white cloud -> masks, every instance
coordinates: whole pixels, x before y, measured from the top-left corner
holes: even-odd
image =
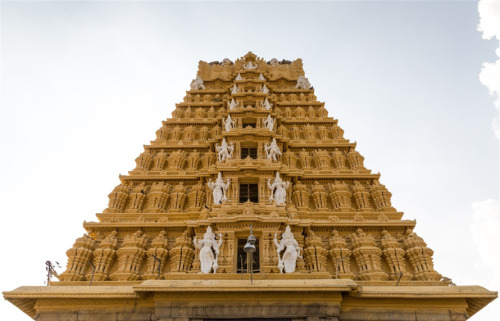
[[[482,32],[482,38],[488,40],[495,38],[500,41],[500,6],[500,1],[496,0],[480,0],[478,4],[478,8],[480,19],[478,30]],[[495,107],[500,111],[500,59],[493,63],[489,62],[483,63],[479,78],[482,84],[487,87],[491,95],[496,96]],[[492,127],[496,137],[500,140],[500,117],[496,117],[493,122]],[[497,56],[500,57],[500,42],[496,52]]]

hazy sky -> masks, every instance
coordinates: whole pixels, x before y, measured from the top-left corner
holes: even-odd
[[[50,259],[66,264],[66,251],[83,232],[82,221],[96,220],[95,214],[107,207],[107,196],[119,182],[117,176],[135,168],[135,159],[182,98],[196,74],[198,62],[238,58],[250,51],[266,59],[303,59],[305,71],[320,101],[325,101],[330,116],[337,118],[347,138],[358,142],[357,149],[365,158],[366,167],[382,174],[381,181],[393,194],[393,205],[409,219],[417,219],[416,231],[435,252],[434,259],[436,270],[460,285],[478,284],[493,290],[500,290],[499,146],[491,125],[498,114],[493,97],[478,79],[483,63],[497,61],[498,38],[485,41],[477,28],[479,22],[478,3],[474,1],[376,2],[95,2],[0,2],[1,36],[1,128],[0,169],[1,257],[0,278],[1,290],[11,290],[22,285],[43,285],[45,271],[44,262]],[[10,303],[0,302],[0,317],[6,320],[30,320]],[[473,317],[477,321],[490,321],[500,314],[500,304],[498,300]],[[485,73],[482,80],[494,92],[495,78]]]

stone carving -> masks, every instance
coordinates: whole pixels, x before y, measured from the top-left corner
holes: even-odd
[[[271,110],[271,109],[273,105],[274,104],[270,103],[268,99],[266,98],[264,101],[263,105],[266,110]]]
[[[267,185],[271,192],[271,195],[269,199],[271,201],[275,200],[277,205],[285,205],[286,199],[286,191],[289,187],[290,186],[290,182],[283,182],[279,175],[277,171],[276,176],[274,181],[272,185],[271,183],[271,179],[268,179]]]
[[[167,153],[163,150],[161,150],[161,151],[157,153],[153,160],[153,169],[154,171],[158,171],[162,170],[167,160]]]
[[[277,237],[277,233],[276,233],[273,241],[277,251],[279,261],[278,262],[278,267],[281,273],[283,273],[283,269],[286,273],[291,273],[295,272],[298,257],[302,257],[300,253],[301,251],[299,245],[295,239],[293,234],[289,225],[288,224],[285,230],[280,241],[278,244]],[[280,254],[283,250],[284,252],[281,257]]]
[[[244,64],[243,65],[244,69],[247,69],[252,70],[257,68],[257,64],[253,64],[250,60],[248,63]]]
[[[226,193],[227,190],[230,185],[230,181],[228,178],[226,185],[223,180],[221,172],[218,172],[218,177],[215,182],[214,181],[213,183],[211,178],[207,184],[208,188],[209,187],[213,194],[213,200],[214,204],[218,205],[221,204],[227,200]]]
[[[201,77],[197,76],[196,79],[195,79],[191,82],[190,86],[192,90],[205,90],[205,85],[204,87],[203,80],[202,81]]]
[[[414,233],[410,230],[405,231],[405,237],[403,241],[403,244],[406,251],[406,256],[409,260],[410,264],[415,272],[415,278],[418,280],[439,280],[442,276],[434,270],[432,257],[433,253],[433,250],[427,247],[427,245],[421,237]]]
[[[275,138],[274,137],[272,141],[270,144],[268,143],[265,144],[265,150],[267,157],[267,159],[272,159],[273,161],[277,161],[277,156],[281,156],[282,155],[281,151],[280,151]]]
[[[164,182],[156,182],[158,183],[153,183],[147,197],[148,198],[147,203],[147,208],[146,212],[154,213],[159,212],[165,212],[167,204],[169,197],[168,190],[169,192],[169,183],[165,184]]]
[[[397,239],[392,236],[386,229],[382,231],[381,243],[383,254],[390,269],[391,273],[388,278],[398,280],[401,276],[401,279],[409,279],[411,276],[406,272],[405,263],[405,253],[404,249],[400,248]]]
[[[66,271],[60,275],[60,281],[80,281],[85,280],[85,272],[87,269],[88,263],[91,259],[92,255],[92,251],[94,250],[95,241],[85,233],[81,238],[77,238],[72,248],[67,251],[68,261]]]
[[[235,100],[234,99],[230,99],[232,100],[226,104],[228,104],[228,108],[231,110],[233,110],[238,107],[239,103],[240,102],[235,102]]]
[[[295,205],[300,209],[305,209],[309,208],[309,201],[310,195],[306,185],[305,185],[299,181],[294,187],[294,191],[293,193]]]
[[[325,190],[324,186],[317,181],[315,181],[313,187],[312,186],[313,194],[313,198],[315,206],[318,209],[326,209],[328,208],[327,203],[327,194]]]
[[[212,231],[212,227],[208,226],[205,234],[203,240],[198,240],[194,236],[193,243],[196,248],[200,250],[199,254],[199,258],[201,265],[201,273],[207,274],[211,272],[216,273],[219,266],[218,263],[219,250],[221,246],[223,241],[222,234],[219,234],[219,238],[218,243],[215,238],[215,235]],[[215,251],[215,257],[213,256]]]
[[[226,120],[224,117],[222,120],[222,122],[225,128],[225,131],[228,132],[235,127],[235,123],[237,123],[233,120],[232,119],[230,115],[228,115]]]
[[[218,153],[218,161],[221,162],[227,159],[233,158],[232,157],[232,156],[234,149],[234,144],[228,145],[224,137],[220,145],[215,144],[216,150]]]
[[[170,255],[170,270],[173,272],[188,272],[191,268],[194,259],[195,253],[192,241],[189,233],[186,229],[183,234],[175,239],[174,248],[170,250],[169,257]]]
[[[269,115],[268,114],[267,118],[262,120],[264,124],[264,125],[268,130],[272,132],[274,127],[275,122],[276,120]]]
[[[357,181],[354,181],[353,192],[354,190],[354,198],[357,208],[361,210],[367,211],[371,209],[370,204],[369,198],[370,194],[366,191],[366,189],[362,184]]]
[[[331,191],[330,195],[332,203],[334,209],[338,211],[347,211],[351,209],[351,193],[348,188],[347,184],[339,181],[335,181],[334,183],[329,185]]]
[[[123,245],[116,253],[118,258],[118,267],[115,273],[110,277],[114,280],[125,281],[131,281],[140,279],[140,275],[141,267],[144,261],[146,253],[145,248],[149,238],[141,229],[130,235],[128,235],[124,238]]]
[[[95,267],[95,271],[93,281],[103,281],[108,279],[112,264],[113,264],[116,256],[116,250],[118,242],[117,236],[118,234],[116,230],[114,230],[103,239],[98,249],[95,250],[93,254],[93,263]],[[91,277],[87,274],[87,278]]]
[[[260,73],[258,78],[256,79],[260,80],[264,80],[265,81],[266,80],[262,73]]]
[[[350,271],[350,261],[351,251],[347,248],[346,241],[342,236],[340,236],[338,230],[332,230],[332,237],[330,237],[330,249],[329,253],[332,260],[333,265],[335,268],[335,274],[336,278],[349,279],[353,277],[353,273]]]
[[[351,239],[353,246],[353,252],[359,271],[359,278],[362,280],[383,280],[387,279],[387,274],[381,270],[381,259],[382,251],[376,246],[374,237],[370,234],[364,233],[362,229],[357,229],[357,231],[351,235]]]
[[[243,80],[243,78],[242,78],[240,73],[239,72],[235,79],[237,81]]]
[[[272,58],[269,62],[270,65],[273,66],[278,66],[279,64],[278,60],[276,58]]]
[[[388,191],[384,185],[380,184],[380,182],[379,181],[375,181],[371,187],[370,190],[372,198],[374,202],[374,204],[377,210],[385,210],[394,211],[394,208],[392,208],[391,203],[391,198],[392,194]]]
[[[166,260],[168,253],[167,247],[168,243],[166,236],[166,230],[161,230],[157,237],[152,240],[151,247],[146,251],[147,259],[147,269],[146,273],[141,277],[144,279],[153,279],[158,278],[158,271],[159,267],[160,278],[162,278],[162,273],[164,269]],[[158,263],[157,259],[160,261]]]
[[[336,168],[341,169],[345,168],[345,157],[344,153],[337,148],[335,148],[333,154],[333,160],[336,167]]]
[[[138,171],[147,171],[151,165],[152,163],[153,158],[151,153],[149,150],[145,150],[144,152],[140,154],[141,155],[135,159],[137,167],[133,170]]]
[[[231,94],[233,94],[233,95],[237,93],[238,92],[238,88],[235,83],[232,88],[231,86]]]
[[[140,212],[144,203],[146,197],[147,187],[145,183],[143,182],[133,188],[129,196],[129,200],[126,211],[124,212],[131,213],[135,213]]]
[[[174,210],[179,211],[183,209],[185,202],[186,196],[185,187],[182,181],[179,184],[173,188],[171,195],[171,206],[170,204],[171,210]]]
[[[265,84],[264,84],[262,88],[261,87],[261,92],[265,94],[268,94],[269,92],[269,90]]]
[[[127,186],[120,184],[114,188],[112,192],[108,195],[109,199],[108,207],[104,212],[110,213],[114,213],[121,212],[123,211],[127,202],[129,195],[129,189]]]
[[[326,272],[328,250],[323,247],[323,243],[321,237],[317,236],[310,228],[305,239],[304,256],[305,265],[307,269],[311,272]]]
[[[294,87],[297,89],[310,89],[311,85],[307,78],[304,78],[306,77],[302,75],[298,77],[296,86]]]
[[[356,168],[361,168],[365,167],[363,165],[364,157],[359,154],[359,152],[355,151],[356,150],[352,149],[348,152],[347,157],[347,158],[351,167],[351,168],[355,169]]]
[[[200,209],[204,203],[205,201],[205,195],[204,186],[199,183],[192,187],[188,195],[189,208],[194,209]]]

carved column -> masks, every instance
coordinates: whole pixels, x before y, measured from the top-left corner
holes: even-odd
[[[60,275],[60,281],[81,281],[86,279],[85,277],[86,271],[89,267],[88,263],[92,257],[92,252],[94,249],[95,241],[85,233],[81,238],[77,238],[72,248],[67,251],[68,261],[66,271]]]
[[[381,259],[382,251],[376,246],[375,241],[372,235],[364,233],[362,229],[359,229],[351,235],[351,240],[354,248],[353,252],[359,271],[359,278],[362,280],[370,280],[378,281],[387,279],[387,274],[381,270]]]
[[[117,186],[113,189],[113,190],[108,196],[109,199],[108,208],[104,210],[104,213],[116,213],[123,212],[124,209],[126,205],[129,195],[129,189],[128,187],[121,184]]]
[[[335,278],[348,279],[353,279],[353,274],[350,269],[351,259],[351,251],[347,248],[346,244],[346,240],[341,236],[337,230],[333,230],[329,241],[330,245],[330,249],[329,254],[333,264],[335,271]]]
[[[140,230],[131,235],[127,235],[124,240],[123,245],[116,253],[118,260],[118,269],[111,276],[111,280],[126,281],[140,280],[140,276],[141,268],[145,258],[146,253],[145,248],[149,239],[148,235],[144,235],[142,231]]]
[[[406,255],[415,273],[415,278],[418,280],[438,280],[442,277],[439,273],[434,270],[432,256],[434,251],[426,246],[428,245],[415,233],[411,233],[411,231],[408,231],[403,241],[404,247],[406,251]]]
[[[381,243],[384,257],[389,267],[390,271],[389,279],[398,280],[401,276],[401,280],[411,279],[411,275],[406,272],[405,263],[405,251],[399,247],[399,243],[394,237],[390,235],[388,231],[385,230],[382,232]]]
[[[193,263],[195,253],[194,248],[191,237],[187,229],[181,236],[176,238],[175,241],[174,248],[171,249],[169,254],[170,256],[170,272],[174,273],[177,272],[189,272]]]
[[[159,274],[159,279],[163,278],[163,272],[165,268],[165,265],[168,254],[167,245],[168,245],[168,241],[166,237],[166,231],[162,230],[157,237],[152,240],[151,247],[146,251],[147,259],[147,269],[146,273],[141,277],[144,279],[157,279]]]
[[[158,183],[153,183],[150,191],[147,196],[147,207],[146,212],[153,213],[161,213],[166,211],[168,201],[169,197],[168,190],[169,192],[169,183],[165,184],[163,181]]]
[[[306,267],[309,272],[325,272],[326,270],[327,258],[328,252],[323,246],[321,237],[316,236],[312,230],[309,230],[306,239],[305,237],[304,258]]]
[[[113,231],[101,241],[99,248],[94,251],[93,256],[93,263],[95,267],[95,272],[93,278],[94,281],[103,281],[109,279],[109,273],[114,262],[116,254],[116,250],[118,242],[117,237],[118,232]],[[91,277],[92,271],[88,271],[87,278],[90,279]]]
[[[146,198],[147,187],[144,182],[140,184],[133,187],[132,191],[129,196],[129,201],[127,205],[127,208],[125,212],[130,213],[136,213],[141,211],[145,200]]]
[[[323,185],[316,181],[315,182],[312,188],[313,192],[313,198],[316,209],[322,209],[324,210],[328,208],[327,201],[328,194],[326,193],[324,188]]]
[[[347,186],[348,185],[342,182],[336,181],[335,180],[335,184],[330,184],[330,195],[332,203],[334,209],[338,211],[347,211],[351,210],[351,195],[352,195]]]

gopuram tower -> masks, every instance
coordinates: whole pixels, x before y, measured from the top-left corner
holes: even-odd
[[[184,99],[156,133],[156,137],[136,159],[136,167],[110,192],[108,208],[97,214],[98,222],[84,222],[86,232],[67,252],[68,262],[65,271],[49,286],[27,286],[3,293],[5,298],[36,320],[103,320],[210,321],[252,319],[289,321],[392,320],[465,320],[496,298],[498,294],[477,286],[456,286],[434,269],[432,249],[414,231],[415,221],[406,220],[391,204],[391,193],[380,181],[380,176],[366,169],[355,144],[344,138],[343,131],[318,100],[303,70],[301,58],[294,61],[263,60],[250,52],[236,61],[200,62],[198,73]]]

